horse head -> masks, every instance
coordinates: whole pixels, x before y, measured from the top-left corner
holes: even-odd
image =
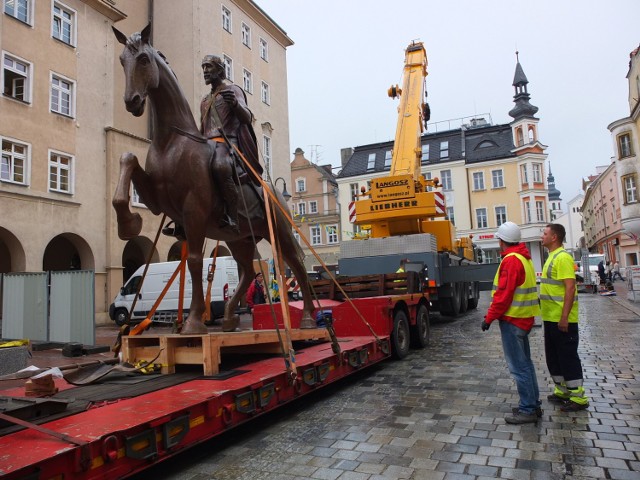
[[[128,37],[114,27],[112,28],[118,41],[125,46],[119,58],[125,72],[125,89],[124,100],[127,111],[138,117],[144,113],[145,105],[149,91],[158,87],[160,80],[160,74],[157,62],[158,58],[156,51],[149,42],[152,24],[148,24],[141,32],[137,32]]]

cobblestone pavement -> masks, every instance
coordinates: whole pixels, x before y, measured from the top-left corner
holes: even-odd
[[[640,479],[640,310],[626,300],[626,290],[614,298],[580,293],[580,349],[585,377],[585,388],[592,402],[588,410],[570,414],[560,412],[558,407],[545,401],[551,384],[544,360],[542,328],[534,328],[531,337],[533,355],[542,392],[544,413],[537,425],[507,425],[503,419],[517,403],[517,393],[503,358],[498,325],[483,334],[479,324],[488,306],[488,294],[484,292],[478,310],[446,323],[433,318],[431,346],[422,351],[413,351],[404,361],[389,361],[274,414],[264,417],[182,454],[138,477],[189,480],[222,479],[314,479],[365,480],[388,479],[478,479],[485,478],[540,479],[581,478]]]

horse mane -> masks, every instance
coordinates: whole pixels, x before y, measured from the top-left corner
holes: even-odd
[[[142,40],[142,36],[140,32],[134,32],[127,40],[126,47],[133,53],[139,52],[145,44]],[[177,80],[177,76],[172,69],[166,57],[162,52],[158,50],[149,43],[145,43],[151,50],[156,53],[159,58],[163,60],[164,63],[172,74]]]

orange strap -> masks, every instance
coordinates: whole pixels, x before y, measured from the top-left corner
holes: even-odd
[[[208,139],[214,141],[218,143],[225,143],[225,141],[224,137],[220,136],[216,137],[213,137]]]

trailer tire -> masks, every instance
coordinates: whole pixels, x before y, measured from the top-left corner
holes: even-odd
[[[472,296],[468,301],[468,309],[471,310],[476,309],[478,305],[479,297],[479,283],[477,282],[473,282],[472,285]]]
[[[403,359],[409,353],[410,343],[410,332],[407,314],[402,310],[397,310],[394,314],[394,321],[391,336],[392,349],[393,357],[397,359]]]
[[[115,310],[114,317],[114,322],[115,322],[117,326],[122,326],[126,324],[128,317],[128,311],[124,308],[119,308]]]
[[[430,338],[430,331],[429,312],[426,305],[420,305],[417,310],[416,317],[416,325],[411,326],[411,346],[418,349],[423,349],[429,344]]]

